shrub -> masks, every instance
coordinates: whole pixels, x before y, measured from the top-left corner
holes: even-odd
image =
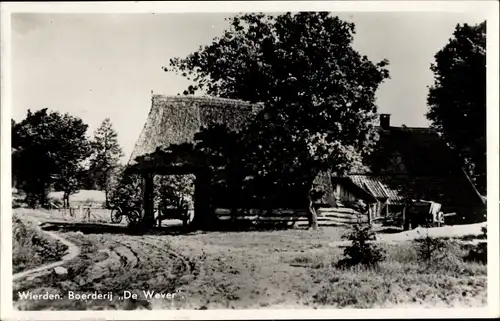
[[[475,247],[470,250],[468,254],[464,257],[464,260],[470,262],[478,262],[483,264],[487,264],[487,243],[485,242],[480,242],[482,243],[478,243]]]
[[[464,258],[465,261],[472,261],[487,264],[487,242],[481,242],[476,245],[476,246],[469,250],[469,252]],[[483,236],[482,237],[483,239],[487,239],[487,227],[485,226],[486,227],[482,227]]]
[[[349,240],[353,243],[344,249],[344,258],[337,263],[341,267],[349,267],[359,265],[374,267],[378,266],[378,263],[385,260],[385,251],[369,241],[375,240],[375,235],[370,225],[356,224],[352,226],[352,227],[350,232],[341,238]]]
[[[440,238],[429,237],[428,232],[425,237],[415,240],[417,247],[418,259],[426,264],[427,268],[431,266],[436,263],[440,262],[446,257],[449,246],[447,240]]]

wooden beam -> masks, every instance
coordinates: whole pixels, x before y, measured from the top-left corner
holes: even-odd
[[[142,188],[143,198],[142,219],[143,223],[147,226],[153,226],[154,222],[154,181],[153,183],[154,174],[150,173],[144,173],[142,176]]]
[[[215,222],[216,218],[215,211],[211,208],[210,191],[211,188],[210,183],[210,174],[209,170],[199,170],[196,174],[195,184],[194,199],[194,218],[192,222],[192,227],[196,229],[210,229]]]
[[[403,207],[402,216],[402,225],[404,231],[406,227],[406,206]]]

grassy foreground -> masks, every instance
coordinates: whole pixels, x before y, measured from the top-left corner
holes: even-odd
[[[12,255],[13,273],[16,273],[38,267],[42,265],[58,261],[64,256],[67,249],[65,245],[44,235],[41,231],[37,229],[33,222],[21,219],[19,216],[13,215],[12,220],[12,240],[13,244]]]
[[[387,307],[403,305],[422,305],[431,307],[442,306],[478,306],[486,304],[486,292],[487,286],[486,265],[474,262],[466,262],[462,259],[468,254],[467,249],[455,243],[449,243],[449,250],[443,259],[428,263],[421,260],[417,254],[415,242],[406,242],[396,245],[385,245],[381,247],[387,251],[387,260],[376,269],[372,268],[354,267],[346,269],[336,268],[334,263],[342,257],[342,253],[338,248],[325,255],[317,254],[300,255],[293,258],[292,262],[306,262],[313,276],[314,282],[319,285],[314,291],[311,303],[323,306],[361,308]]]

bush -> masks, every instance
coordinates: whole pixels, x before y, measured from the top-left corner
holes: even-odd
[[[429,237],[428,233],[425,237],[415,240],[417,247],[418,259],[426,264],[427,268],[437,263],[441,262],[446,257],[449,247],[447,240],[440,238]]]
[[[482,242],[470,250],[468,254],[464,257],[464,260],[470,262],[476,262],[484,264],[487,264],[487,244],[486,242]]]
[[[483,264],[487,264],[487,242],[481,242],[476,245],[476,246],[472,248],[469,252],[464,258],[465,261],[469,261],[478,262]],[[486,227],[482,227],[483,237],[481,238],[486,239],[487,239],[487,227],[485,226]]]
[[[355,224],[349,233],[343,236],[342,238],[352,241],[352,244],[344,250],[344,258],[337,263],[341,267],[348,267],[360,265],[371,267],[375,267],[386,258],[385,251],[374,244],[370,243],[370,241],[375,240],[375,235],[370,225]]]

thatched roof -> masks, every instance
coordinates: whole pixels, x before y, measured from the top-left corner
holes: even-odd
[[[394,204],[404,202],[405,198],[418,198],[436,201],[451,206],[479,206],[483,205],[483,200],[468,176],[461,167],[458,158],[450,149],[436,131],[430,128],[390,127],[386,129],[378,128],[380,137],[374,152],[365,163],[371,168],[368,172],[358,173],[353,173],[349,176],[353,183],[364,189],[378,199],[386,198]]]
[[[179,144],[192,142],[195,134],[205,127],[216,124],[221,124],[225,125],[232,130],[239,130],[261,107],[257,105],[237,100],[208,97],[184,96],[173,96],[153,95],[151,109],[148,118],[131,155],[129,164],[133,164],[136,158],[153,152],[159,147],[167,147],[172,144]]]
[[[419,176],[448,175],[456,175],[457,171],[461,173],[461,166],[458,158],[452,152],[445,142],[433,128],[389,127],[388,129],[377,128],[380,137],[374,152],[370,158],[368,165],[373,173],[380,174],[388,173],[391,174],[407,174]]]

